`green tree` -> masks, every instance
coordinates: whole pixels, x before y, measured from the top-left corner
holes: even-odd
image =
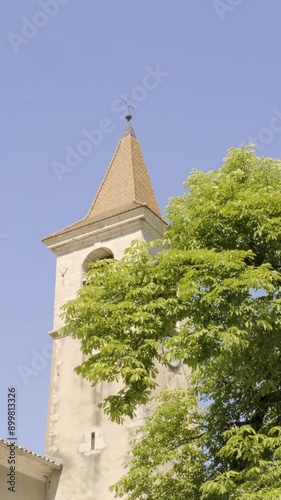
[[[185,500],[190,498],[197,499],[201,498],[200,488],[205,478],[205,469],[204,464],[206,457],[198,445],[201,438],[199,424],[202,420],[202,416],[198,409],[196,395],[180,390],[172,392],[163,391],[157,399],[158,405],[152,416],[147,419],[145,424],[136,434],[132,442],[132,448],[133,460],[127,464],[130,472],[121,481],[112,487],[119,497],[130,492],[129,499],[134,500],[145,498],[152,500]]]
[[[164,364],[171,358],[179,358],[192,369],[193,390],[182,397],[182,404],[188,420],[190,415],[196,416],[196,431],[188,425],[182,431],[186,441],[180,446],[176,435],[167,434],[168,426],[162,425],[167,467],[175,464],[171,474],[162,470],[165,461],[154,460],[149,471],[144,465],[149,458],[149,445],[158,447],[150,431],[157,420],[157,412],[144,428],[144,454],[139,458],[140,444],[133,445],[133,462],[127,475],[116,488],[117,495],[128,493],[131,500],[140,498],[139,484],[143,484],[148,474],[151,479],[151,493],[147,492],[149,500],[165,498],[163,491],[175,482],[177,488],[186,481],[189,492],[185,498],[235,498],[240,499],[281,498],[281,353],[280,285],[281,278],[281,161],[269,158],[258,158],[250,147],[229,150],[221,169],[208,172],[193,171],[185,185],[187,192],[171,200],[167,209],[169,224],[163,241],[148,245],[135,243],[121,261],[102,261],[94,264],[88,274],[88,285],[80,291],[77,298],[66,305],[64,312],[65,330],[81,340],[81,350],[89,357],[76,371],[92,382],[119,380],[123,383],[120,392],[107,398],[101,405],[113,421],[121,422],[125,414],[133,417],[136,405],[147,403],[156,384],[155,360]],[[176,322],[182,322],[182,327],[170,341],[169,350],[165,356],[161,354],[160,343],[174,329]],[[172,413],[164,413],[169,404],[164,404],[162,418],[170,421]],[[194,395],[198,398],[200,410],[194,408]],[[155,255],[156,246],[164,248]]]

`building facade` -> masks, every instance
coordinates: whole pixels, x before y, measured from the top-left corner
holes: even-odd
[[[162,237],[165,227],[153,190],[140,145],[130,124],[128,124],[122,137],[118,144],[112,160],[90,209],[85,218],[47,237],[43,241],[57,257],[56,274],[54,319],[53,330],[49,333],[53,340],[53,348],[46,441],[46,458],[37,456],[37,468],[46,469],[39,479],[28,474],[28,466],[25,470],[27,476],[25,488],[27,492],[16,498],[32,500],[109,500],[114,498],[114,494],[109,491],[109,486],[119,480],[124,472],[123,464],[129,459],[129,442],[132,429],[141,425],[152,408],[140,407],[134,420],[126,419],[122,426],[112,422],[97,406],[103,399],[121,388],[117,383],[100,383],[93,388],[90,382],[77,375],[74,369],[86,359],[80,349],[79,341],[69,335],[61,336],[58,332],[63,325],[61,318],[61,307],[70,300],[75,298],[78,291],[83,285],[89,262],[107,257],[121,258],[133,240],[151,241]],[[160,388],[166,386],[175,388],[186,384],[186,378],[181,364],[174,367],[159,367],[158,384]]]

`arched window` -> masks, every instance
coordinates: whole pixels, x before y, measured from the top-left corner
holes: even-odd
[[[84,286],[86,283],[86,276],[88,269],[89,263],[92,262],[99,260],[106,259],[111,259],[115,258],[111,250],[107,248],[103,247],[92,251],[86,258],[83,263],[82,266],[82,285]]]

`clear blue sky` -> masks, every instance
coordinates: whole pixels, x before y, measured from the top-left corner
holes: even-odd
[[[88,209],[107,167],[124,127],[116,101],[123,94],[138,98],[133,124],[144,154],[161,208],[164,212],[169,197],[182,193],[182,183],[192,168],[207,170],[218,168],[228,148],[246,143],[251,136],[258,136],[259,154],[281,157],[281,74],[280,59],[281,33],[280,28],[281,0],[234,0],[191,0],[134,2],[126,0],[99,2],[91,0],[64,0],[57,9],[43,16],[39,0],[15,0],[2,3],[0,23],[1,91],[1,184],[0,249],[1,301],[0,436],[6,437],[6,394],[8,385],[16,385],[18,389],[18,434],[20,444],[38,452],[43,452],[48,399],[49,365],[44,356],[35,366],[34,355],[43,351],[51,342],[46,333],[52,329],[55,258],[41,242],[41,238],[83,217]],[[51,164],[55,161],[65,163],[66,147],[75,148],[83,138],[83,130],[97,129],[104,118],[111,120],[111,129],[75,169],[64,174],[60,183]],[[143,86],[147,73],[158,66],[166,74],[154,89],[145,90]],[[26,380],[20,376],[19,367],[34,370]],[[40,24],[41,28],[32,28],[23,17]]]

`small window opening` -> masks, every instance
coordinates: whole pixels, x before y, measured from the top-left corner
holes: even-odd
[[[91,450],[95,450],[95,443],[96,445],[95,440],[95,432],[92,432],[91,435]]]

